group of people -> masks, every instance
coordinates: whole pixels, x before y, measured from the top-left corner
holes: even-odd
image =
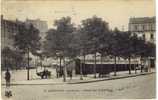
[[[56,67],[56,74],[57,78],[62,77],[64,73],[63,69],[60,69],[60,67]],[[72,78],[72,70],[67,70],[67,74],[70,78],[71,80]]]

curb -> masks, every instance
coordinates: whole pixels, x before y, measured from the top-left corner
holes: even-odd
[[[9,85],[13,86],[22,85],[61,85],[66,83],[51,83],[39,84],[22,84],[18,83],[20,84],[16,83],[12,83]],[[0,85],[5,86],[7,84],[2,84]]]
[[[147,72],[145,73],[135,74],[133,75],[121,76],[108,78],[104,79],[106,78],[102,79],[90,80],[86,81],[82,80],[84,81],[72,82],[68,82],[56,83],[52,83],[38,84],[22,84],[18,83],[20,84],[16,83],[12,83],[10,84],[11,86],[24,85],[56,85],[69,84],[76,84],[89,83],[102,81],[111,80],[121,79],[126,78],[139,76],[151,74],[155,73],[157,72]],[[7,84],[2,83],[1,85],[3,86]]]
[[[151,74],[155,73],[157,72],[149,72],[151,73],[146,72],[148,73],[144,73],[133,75],[129,75],[125,76],[115,77],[104,79],[92,80],[86,81],[74,82],[70,82],[67,84],[76,84],[89,83],[102,81],[111,80],[121,79],[126,78],[139,76]]]

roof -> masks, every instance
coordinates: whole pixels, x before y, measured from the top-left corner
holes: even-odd
[[[135,18],[130,18],[130,19],[129,23],[132,24],[138,24],[151,23],[156,23],[156,17],[136,17],[138,18],[133,17]]]

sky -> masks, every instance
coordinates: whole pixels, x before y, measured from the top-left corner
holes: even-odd
[[[156,16],[155,9],[155,0],[42,0],[3,0],[1,1],[2,7],[2,13],[6,19],[15,20],[16,18],[23,21],[27,18],[30,19],[39,19],[47,21],[48,27],[51,28],[53,27],[54,20],[62,17],[71,16],[72,18],[72,22],[78,25],[80,24],[81,20],[83,20],[87,18],[89,18],[95,15],[99,17],[103,18],[103,20],[109,23],[109,27],[114,30],[115,26],[121,30],[127,30],[128,26],[129,18],[134,17],[149,17]]]

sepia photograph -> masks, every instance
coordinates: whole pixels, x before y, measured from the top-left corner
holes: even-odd
[[[87,100],[120,99],[156,99],[156,0],[1,0],[1,96],[0,100]]]

